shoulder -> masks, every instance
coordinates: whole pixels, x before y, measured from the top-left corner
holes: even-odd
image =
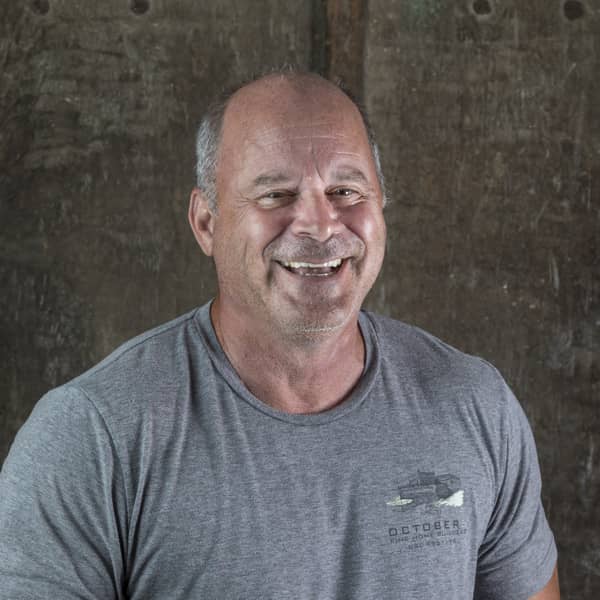
[[[506,457],[508,444],[525,448],[530,452],[535,452],[535,445],[528,420],[522,406],[497,368],[485,359],[465,353],[417,327],[385,317],[368,313],[377,337],[380,349],[382,374],[390,389],[404,391],[399,397],[410,397],[420,410],[427,410],[437,419],[460,427],[486,439],[489,447],[497,455],[496,474],[503,469],[502,462]]]
[[[96,411],[111,429],[117,424],[126,425],[126,421],[135,421],[159,406],[166,406],[176,394],[181,383],[189,380],[189,373],[192,362],[205,358],[201,339],[196,328],[195,316],[198,310],[194,310],[131,339],[119,347],[96,365],[77,377],[50,392],[38,403],[37,412],[50,411],[55,415],[74,406],[79,410]]]
[[[28,418],[18,432],[15,440],[27,449],[39,447],[45,449],[42,455],[47,456],[51,454],[53,449],[57,447],[64,447],[79,448],[90,441],[90,433],[95,432],[92,437],[104,434],[106,427],[100,414],[81,391],[71,385],[63,385],[48,392],[37,402]]]
[[[130,372],[138,368],[146,369],[155,368],[164,362],[167,357],[178,357],[180,353],[185,347],[190,336],[194,337],[194,317],[197,311],[195,310],[149,330],[129,340],[118,347],[100,362],[81,375],[73,379],[71,383],[81,386],[85,386],[95,380],[105,378],[109,379],[124,371]]]
[[[466,353],[418,327],[378,314],[365,312],[372,324],[378,341],[383,367],[400,372],[403,377],[419,386],[432,387],[442,386],[446,389],[460,388],[477,393],[484,391],[495,393],[504,392],[506,384],[503,378],[495,367],[483,358]]]
[[[37,402],[30,416],[19,432],[20,446],[25,448],[78,447],[98,445],[103,448],[114,448],[120,457],[135,456],[140,446],[151,444],[158,428],[167,428],[184,417],[189,409],[191,381],[195,372],[208,373],[209,367],[205,364],[209,360],[197,327],[195,310],[146,332],[126,342],[89,370],[60,386],[49,391]]]
[[[131,393],[138,389],[153,388],[167,383],[177,375],[178,370],[187,367],[187,354],[201,344],[196,328],[195,317],[197,309],[143,333],[121,345],[99,363],[69,382],[67,386],[79,388],[92,398],[99,393],[108,394]]]

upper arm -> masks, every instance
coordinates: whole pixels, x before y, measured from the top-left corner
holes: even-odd
[[[121,473],[111,440],[103,420],[91,402],[80,391],[60,389],[45,396],[36,406],[32,414],[17,435],[0,474],[0,598],[58,598],[65,599],[120,598],[121,577],[123,572],[123,541],[125,504]]]
[[[560,592],[559,587],[558,572],[556,566],[550,580],[544,588],[539,592],[533,596],[531,596],[529,600],[560,600]]]
[[[556,546],[541,502],[541,478],[534,438],[525,414],[504,382],[498,400],[504,404],[503,413],[498,423],[502,442],[497,451],[498,476],[496,483],[496,498],[478,554],[475,597],[487,600],[505,600],[515,598],[538,598],[534,594],[547,585],[549,594],[556,587],[552,580],[557,558]],[[540,600],[554,600],[559,597],[542,595]]]

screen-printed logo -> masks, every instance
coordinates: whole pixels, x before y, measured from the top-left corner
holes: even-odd
[[[386,539],[394,546],[394,552],[412,552],[424,549],[433,550],[437,548],[442,549],[451,546],[457,546],[467,533],[467,529],[462,519],[458,518],[457,510],[464,506],[465,492],[458,476],[448,473],[436,475],[434,471],[423,471],[419,470],[414,478],[398,486],[396,496],[386,501],[386,505],[392,508],[396,515],[401,517],[388,524]]]
[[[426,505],[434,508],[449,507],[462,507],[464,502],[464,491],[461,487],[461,481],[459,477],[451,474],[436,475],[435,472],[418,471],[417,476],[405,484],[398,487],[398,495],[385,503],[389,506],[409,509],[422,505]]]

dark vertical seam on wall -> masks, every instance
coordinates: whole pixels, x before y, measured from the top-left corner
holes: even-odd
[[[328,16],[327,4],[328,0],[312,0],[311,31],[311,43],[310,70],[318,73],[325,77],[329,76],[329,57],[328,23],[327,14]]]
[[[359,36],[360,44],[359,64],[357,66],[358,73],[357,74],[358,88],[356,93],[358,98],[361,103],[364,103],[365,99],[365,91],[364,87],[365,79],[365,69],[367,45],[367,32],[369,20],[369,4],[368,0],[361,0],[361,9],[360,38]]]
[[[331,79],[340,79],[358,100],[362,102],[364,94],[364,66],[368,17],[368,0],[327,0],[327,6],[328,50],[329,48],[328,74]]]

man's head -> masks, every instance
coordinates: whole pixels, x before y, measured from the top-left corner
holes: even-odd
[[[216,169],[218,152],[221,138],[223,119],[229,101],[236,92],[250,83],[266,77],[266,76],[237,85],[232,89],[224,91],[217,100],[213,102],[200,122],[196,137],[196,185],[205,195],[212,210],[217,211]],[[384,207],[386,202],[385,182],[381,165],[379,151],[374,134],[366,113],[362,106],[355,100],[349,92],[339,85],[331,83],[337,87],[354,103],[362,118],[371,148],[383,197]],[[291,68],[285,68],[268,74],[272,76],[277,75],[284,77],[301,79],[306,77],[320,79],[318,75],[308,72],[304,72]]]
[[[341,328],[355,320],[363,300],[380,270],[385,244],[385,226],[382,213],[383,199],[382,183],[373,144],[361,113],[354,102],[336,86],[314,74],[285,73],[268,75],[242,87],[229,98],[218,129],[212,135],[217,144],[213,158],[204,160],[204,169],[214,169],[214,197],[210,192],[210,182],[205,182],[193,191],[190,206],[190,224],[203,251],[215,260],[219,289],[216,303],[219,311],[231,319],[242,316],[259,330],[286,335],[314,336]]]

